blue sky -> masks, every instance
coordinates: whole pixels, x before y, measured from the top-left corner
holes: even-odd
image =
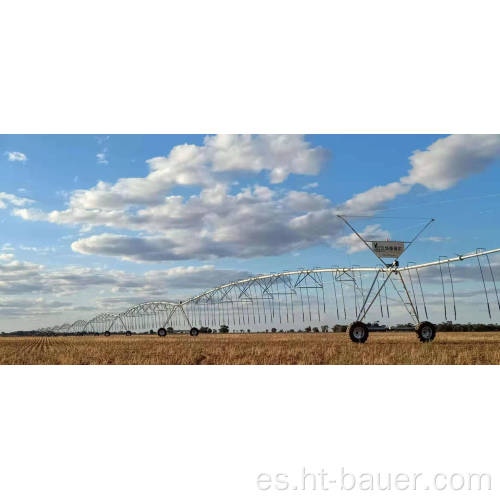
[[[335,211],[374,215],[369,219],[358,221],[360,231],[371,225],[372,233],[405,239],[419,228],[413,217],[436,217],[436,221],[409,253],[407,259],[418,261],[475,250],[479,246],[491,248],[499,247],[497,215],[500,201],[500,142],[499,136],[387,135],[234,136],[226,137],[183,135],[5,135],[0,137],[0,251],[3,276],[0,280],[1,330],[32,325],[62,316],[71,321],[111,305],[117,308],[156,296],[182,297],[219,282],[221,276],[229,280],[248,274],[316,266],[376,263],[371,255],[352,246],[347,233],[335,219]],[[378,217],[401,216],[403,221]]]

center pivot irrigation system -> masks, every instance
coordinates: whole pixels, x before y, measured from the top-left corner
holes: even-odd
[[[372,267],[332,267],[305,269],[260,275],[221,285],[181,302],[157,301],[138,304],[119,314],[102,313],[88,321],[83,320],[55,327],[40,329],[41,332],[54,333],[110,335],[114,333],[151,332],[163,337],[170,333],[188,333],[192,336],[218,329],[222,331],[268,331],[270,326],[274,332],[277,325],[292,331],[291,327],[305,328],[307,324],[324,321],[328,311],[339,320],[352,320],[346,331],[354,343],[365,343],[373,326],[364,322],[370,311],[389,319],[393,305],[403,306],[410,317],[420,342],[431,342],[436,336],[436,325],[429,320],[429,313],[437,306],[442,307],[445,319],[457,319],[457,311],[455,285],[452,270],[455,264],[468,259],[476,259],[488,314],[492,318],[492,304],[495,299],[500,312],[500,301],[495,278],[489,255],[500,252],[500,248],[487,251],[483,249],[449,258],[441,256],[438,260],[417,265],[411,262],[400,267],[399,259],[435,219],[425,219],[423,226],[409,241],[385,241],[365,239],[342,214],[337,216],[380,261],[380,265]],[[433,293],[426,299],[423,283],[427,268],[439,267],[435,284],[439,289],[439,296]],[[489,290],[486,282],[491,282],[495,288]]]

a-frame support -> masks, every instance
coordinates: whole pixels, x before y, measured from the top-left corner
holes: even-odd
[[[374,251],[367,240],[353,227],[343,215],[337,215],[380,261],[384,266],[377,271],[366,296],[364,302],[357,315],[356,321],[363,321],[379,295],[390,280],[406,310],[415,322],[419,323],[419,316],[418,309],[411,296],[402,275],[398,270],[399,266],[399,258],[417,239],[423,232],[436,219],[430,219],[417,233],[410,241],[404,242],[405,246],[400,255],[391,263],[387,263],[378,255]],[[369,299],[371,295],[376,283],[378,284],[378,277],[381,272],[386,272],[386,278],[378,288],[371,302],[367,305]],[[397,276],[403,285],[404,292],[409,302],[406,302],[392,279],[392,275]]]

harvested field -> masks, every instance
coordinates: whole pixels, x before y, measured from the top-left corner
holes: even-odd
[[[488,332],[438,333],[435,341],[427,344],[420,343],[414,333],[400,333],[371,333],[368,342],[362,345],[351,343],[345,333],[311,334],[234,334],[200,335],[196,338],[185,335],[173,335],[163,338],[155,336],[67,337],[9,337],[0,339],[0,364],[95,364],[99,365],[154,364],[345,364],[500,364],[500,333]]]

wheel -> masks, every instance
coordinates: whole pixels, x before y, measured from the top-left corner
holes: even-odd
[[[364,343],[367,341],[369,334],[368,328],[363,322],[357,321],[352,323],[348,326],[347,331],[351,340],[356,343]]]
[[[430,322],[425,321],[418,324],[416,328],[416,332],[417,336],[421,342],[429,342],[433,341],[436,335],[436,326]]]
[[[103,334],[106,336],[110,336],[110,332],[108,331],[107,331]]]
[[[160,328],[158,331],[158,335],[162,337],[165,337],[167,334],[167,332],[165,328]]]
[[[127,336],[131,336],[132,335],[131,331],[127,331],[126,334]]]
[[[197,328],[193,327],[192,329],[191,327],[190,334],[192,336],[198,336],[199,332],[199,330]]]

